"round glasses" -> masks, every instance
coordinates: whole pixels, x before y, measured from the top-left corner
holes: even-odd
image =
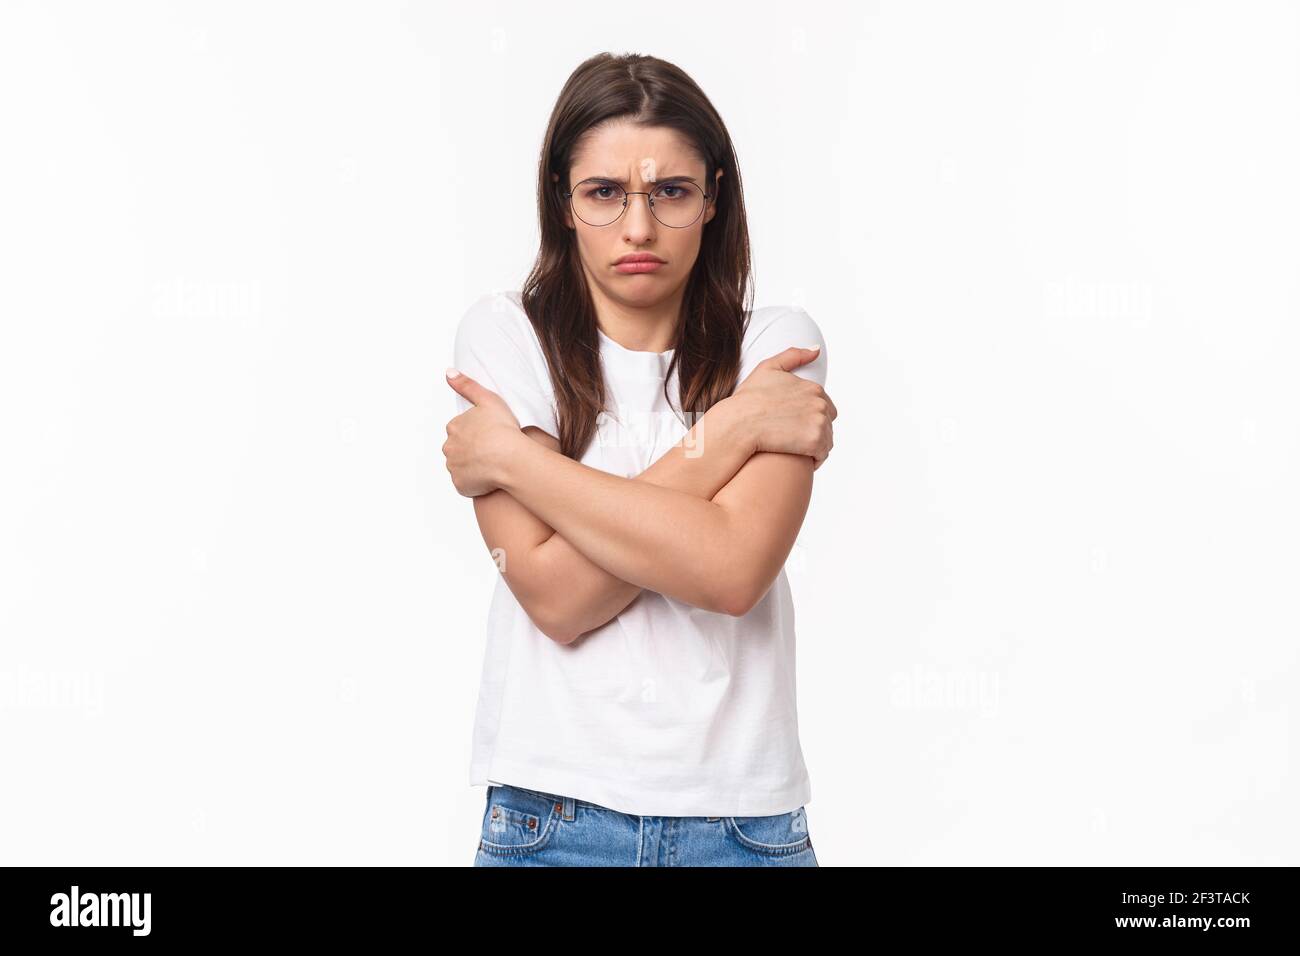
[[[670,181],[657,185],[651,193],[628,192],[616,183],[600,179],[588,179],[577,184],[572,190],[563,194],[570,202],[574,214],[586,224],[598,227],[610,225],[619,219],[627,209],[629,195],[646,195],[651,213],[663,225],[673,228],[684,228],[695,223],[704,210],[706,200],[711,197],[694,183],[687,181]]]

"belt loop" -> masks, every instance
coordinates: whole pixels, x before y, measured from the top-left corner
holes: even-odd
[[[576,804],[575,798],[567,796],[563,798],[563,820],[570,821],[575,820]]]

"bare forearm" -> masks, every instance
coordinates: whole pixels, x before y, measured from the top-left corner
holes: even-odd
[[[733,478],[754,452],[753,431],[730,399],[714,405],[680,441],[634,479],[709,500]],[[566,585],[555,589],[551,616],[575,637],[606,624],[635,600],[643,589],[641,585],[632,584],[592,562],[557,530],[534,551],[538,560],[545,561],[549,579]]]
[[[684,437],[635,479],[686,493],[710,501],[735,475],[756,451],[754,430],[732,399],[725,399],[709,410]]]
[[[694,491],[712,495],[729,480],[723,472],[736,462],[739,470],[744,444],[727,452],[721,429],[712,434],[706,420],[701,444],[680,446],[637,479],[622,478],[576,462],[522,436],[499,457],[498,484],[592,562],[626,583],[667,594],[695,606],[721,611],[730,567],[728,512]],[[692,492],[664,484],[675,474]]]

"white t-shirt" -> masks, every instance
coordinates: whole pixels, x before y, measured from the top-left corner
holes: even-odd
[[[486,649],[472,741],[471,785],[506,784],[574,797],[630,814],[652,816],[754,816],[787,813],[809,802],[812,792],[798,737],[794,608],[784,568],[765,596],[741,618],[705,610],[646,589],[613,619],[569,645],[556,644],[535,626],[502,577],[498,578],[489,613]],[[679,415],[677,369],[667,387],[673,407],[664,404],[664,374],[673,354],[629,350],[598,332],[610,404],[581,463],[628,478],[643,472],[689,431]],[[523,427],[534,425],[558,437],[556,405],[543,352],[516,291],[484,295],[463,315],[456,333],[453,365],[503,398]],[[823,345],[821,355],[794,373],[825,385],[826,349],[820,329],[803,309],[777,306],[753,309],[744,337],[738,383],[761,361],[789,347]],[[456,394],[457,414],[471,405]]]

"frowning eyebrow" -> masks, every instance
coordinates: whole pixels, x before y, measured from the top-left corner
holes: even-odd
[[[581,181],[591,179],[598,179],[603,181],[612,182],[624,187],[630,183],[627,179],[621,179],[609,176],[595,175],[584,177]],[[684,180],[699,185],[696,179],[692,177],[681,175],[668,175],[658,177],[653,181],[657,183],[672,180]]]

